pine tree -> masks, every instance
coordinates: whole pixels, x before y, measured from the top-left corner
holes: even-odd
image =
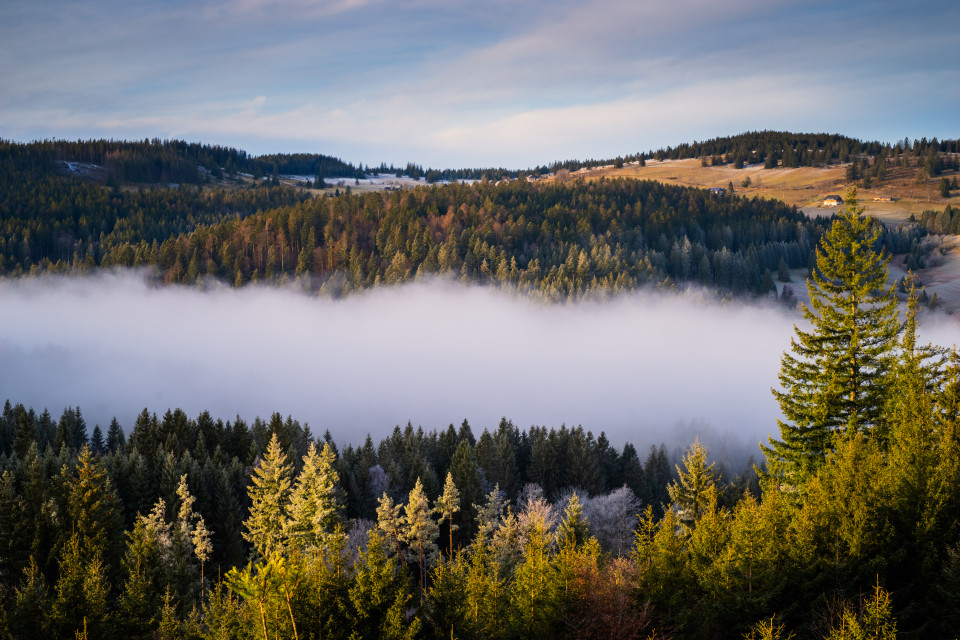
[[[892,604],[890,594],[877,583],[875,587],[873,597],[867,599],[863,604],[862,612],[858,615],[856,611],[848,607],[844,607],[839,625],[831,630],[828,640],[895,640],[897,636],[896,627],[896,620],[892,614]]]
[[[161,498],[148,516],[139,516],[132,531],[127,532],[127,548],[123,563],[124,571],[126,575],[119,601],[118,616],[121,629],[127,638],[148,638],[157,621],[161,606],[161,595],[167,582],[165,575],[171,550],[171,534],[169,525],[165,521],[165,504]]]
[[[10,625],[13,637],[32,638],[39,638],[48,636],[44,629],[49,605],[49,595],[43,574],[31,558],[30,563],[24,571],[24,577],[20,585],[15,591],[14,606],[11,615]]]
[[[185,473],[181,478],[176,492],[179,503],[177,518],[172,528],[175,562],[183,568],[182,574],[185,580],[196,578],[196,566],[193,562],[194,558],[199,564],[199,583],[201,592],[204,580],[204,565],[209,558],[212,551],[211,535],[202,516],[193,510],[195,499],[190,493],[187,486],[187,476]],[[189,584],[183,584],[179,594],[184,597],[192,592]]]
[[[244,538],[253,545],[256,553],[263,557],[268,557],[280,550],[285,539],[284,526],[287,521],[288,496],[291,485],[291,468],[274,432],[271,438],[264,457],[254,471],[248,491],[251,503],[249,517],[244,523]]]
[[[95,425],[90,442],[91,451],[96,455],[101,455],[105,453],[107,449],[103,434],[99,425]]]
[[[60,563],[60,574],[56,587],[56,595],[51,606],[51,620],[57,637],[72,637],[76,633],[85,633],[90,637],[110,637],[109,628],[110,622],[107,610],[107,602],[109,595],[109,587],[99,553],[81,550],[81,537],[75,533],[63,548]]]
[[[816,253],[816,268],[807,284],[811,306],[803,305],[803,316],[813,325],[809,332],[795,327],[796,337],[791,342],[791,353],[783,353],[779,378],[782,390],[773,390],[786,420],[778,420],[781,440],[770,439],[770,447],[764,447],[770,471],[790,485],[803,484],[822,464],[831,448],[833,435],[875,430],[881,426],[886,389],[885,384],[900,327],[893,287],[888,284],[887,255],[874,249],[880,238],[880,225],[863,216],[854,189],[846,194],[844,209],[824,236]]]

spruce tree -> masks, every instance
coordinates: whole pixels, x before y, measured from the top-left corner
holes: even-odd
[[[276,432],[272,436],[263,459],[254,471],[248,491],[251,503],[249,518],[244,523],[245,529],[244,538],[253,545],[257,554],[262,557],[268,557],[274,552],[279,551],[285,539],[284,528],[286,521],[287,503],[291,485],[291,468],[279,443]]]
[[[106,439],[106,447],[108,451],[113,452],[120,450],[122,451],[125,445],[125,437],[122,429],[115,416],[110,423]]]
[[[438,526],[431,516],[433,510],[429,507],[429,502],[419,478],[410,494],[405,509],[403,537],[409,547],[409,559],[418,561],[421,586],[425,594],[427,570],[428,566],[433,563],[438,553],[436,542],[438,535]]]
[[[696,523],[705,512],[716,492],[716,475],[713,469],[714,463],[707,464],[707,450],[697,438],[683,458],[684,470],[677,466],[678,480],[668,485],[668,492],[671,500],[680,510],[678,514],[680,521],[688,525]]]
[[[557,533],[558,544],[562,547],[576,547],[584,544],[589,536],[589,527],[583,511],[583,506],[576,491],[571,496],[564,510],[564,516]]]
[[[889,373],[900,327],[893,286],[888,283],[887,254],[875,250],[881,231],[879,224],[863,216],[863,209],[858,206],[855,189],[846,194],[844,208],[823,237],[816,253],[816,267],[807,283],[811,306],[803,305],[803,314],[811,326],[809,331],[795,327],[796,336],[791,342],[791,351],[783,353],[779,377],[781,390],[773,390],[785,419],[779,421],[781,440],[770,439],[770,447],[763,446],[771,472],[789,485],[803,484],[822,464],[831,448],[834,435],[873,431],[881,426],[886,389],[885,381]]]
[[[286,525],[287,534],[292,542],[305,549],[322,549],[337,530],[337,525],[341,523],[341,509],[337,495],[337,484],[339,477],[334,467],[335,457],[332,446],[327,442],[319,453],[315,444],[311,442],[307,454],[303,458],[303,468],[298,476],[291,495],[288,519]]]
[[[97,554],[109,569],[118,566],[122,550],[120,546],[123,523],[120,503],[107,473],[100,460],[95,458],[88,446],[84,446],[80,453],[77,465],[76,475],[70,482],[67,498],[67,507],[73,532],[78,536],[85,562]]]
[[[453,533],[458,527],[453,521],[453,517],[460,509],[459,493],[453,479],[452,474],[448,471],[442,494],[437,500],[435,506],[436,512],[440,515],[441,521],[446,520],[448,524],[449,542],[449,547],[448,551],[449,557],[452,561]]]
[[[399,551],[400,553],[401,523],[400,511],[403,506],[395,503],[385,492],[379,500],[379,504],[377,510],[377,530],[383,533],[384,539],[384,546],[388,556],[396,554],[398,565],[400,561]]]

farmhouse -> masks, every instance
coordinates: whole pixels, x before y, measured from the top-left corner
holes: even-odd
[[[709,189],[710,192],[717,195],[723,195],[725,192],[725,188],[721,187],[713,187]]]
[[[822,202],[823,206],[837,206],[843,204],[843,201],[841,197],[837,195],[827,195]]]

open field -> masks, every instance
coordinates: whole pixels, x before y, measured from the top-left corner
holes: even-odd
[[[719,187],[728,188],[732,182],[736,194],[772,198],[800,207],[809,215],[831,215],[834,209],[819,206],[823,197],[832,194],[843,195],[850,185],[846,179],[847,164],[819,168],[811,167],[764,169],[758,164],[736,169],[731,165],[703,167],[699,159],[649,161],[642,167],[635,163],[618,169],[612,166],[580,170],[569,175],[571,179],[580,178],[591,179],[620,177],[656,180],[663,183],[703,188]],[[937,191],[938,177],[919,185],[916,180],[916,167],[906,169],[890,168],[887,179],[868,189],[859,189],[860,203],[865,206],[867,214],[889,223],[906,221],[911,214],[918,214],[927,209],[941,210],[952,200],[960,200],[955,196],[949,200],[940,197]],[[893,196],[894,202],[874,202],[874,197]],[[746,178],[751,179],[748,187],[742,186]]]
[[[844,195],[850,185],[846,179],[847,165],[834,165],[824,168],[811,167],[763,169],[761,165],[749,165],[739,170],[730,165],[704,167],[699,159],[649,161],[642,167],[635,163],[619,168],[611,166],[581,170],[570,174],[569,179],[583,178],[588,180],[619,177],[656,180],[663,183],[702,188],[721,187],[728,188],[732,182],[736,194],[776,199],[798,207],[810,217],[831,216],[838,208],[822,206],[822,199],[829,194]],[[909,224],[909,217],[929,209],[941,211],[947,204],[960,205],[960,197],[942,198],[937,189],[939,177],[918,183],[916,166],[905,169],[890,167],[885,180],[867,189],[858,189],[858,196],[866,214],[874,217],[889,225]],[[960,236],[934,236],[928,241],[933,248],[927,259],[928,266],[916,275],[931,297],[935,292],[945,312],[955,314],[960,313]],[[793,270],[790,286],[800,301],[808,302],[804,270]],[[904,275],[903,256],[897,256],[890,265],[891,279],[899,279]],[[892,197],[894,201],[874,201],[881,197]],[[748,176],[751,182],[748,187],[741,186]],[[955,173],[948,172],[943,175],[952,179]]]

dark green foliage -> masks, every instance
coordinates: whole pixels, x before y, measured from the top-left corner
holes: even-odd
[[[781,438],[764,447],[772,473],[789,484],[802,485],[823,463],[836,435],[875,430],[884,438],[882,414],[888,391],[888,378],[897,336],[900,330],[896,299],[888,282],[887,255],[875,250],[880,237],[879,223],[863,217],[853,190],[845,196],[845,210],[822,240],[822,248],[817,250],[817,267],[807,285],[812,306],[803,305],[804,316],[812,325],[810,332],[796,328],[797,338],[791,342],[791,352],[782,355],[780,377],[781,389],[774,391],[786,421],[779,421]]]
[[[0,152],[0,198],[0,274],[81,271],[96,267],[153,266],[163,282],[193,284],[208,275],[234,284],[299,277],[305,284],[339,294],[380,283],[396,283],[429,274],[446,274],[471,281],[500,283],[538,292],[549,299],[578,298],[590,292],[614,293],[649,284],[693,281],[711,288],[763,294],[762,274],[785,261],[793,268],[806,264],[822,223],[809,220],[795,209],[768,200],[713,197],[701,190],[624,180],[561,184],[536,184],[520,181],[502,185],[483,183],[313,199],[291,188],[272,187],[202,190],[186,187],[117,192],[20,163],[12,145],[6,165]],[[38,210],[36,202],[50,203]]]
[[[884,374],[872,381],[877,397],[858,396],[860,404],[829,403],[836,432],[801,485],[757,487],[753,472],[733,477],[696,445],[676,474],[664,446],[653,447],[643,462],[629,442],[618,452],[605,437],[577,427],[519,429],[506,419],[475,437],[468,423],[434,432],[408,424],[381,441],[338,447],[324,434],[324,478],[339,477],[340,487],[322,486],[334,519],[304,507],[311,460],[293,459],[309,449],[315,438],[292,417],[223,423],[204,412],[194,419],[179,410],[139,415],[125,444],[118,423],[89,443],[80,409],[68,409],[57,424],[45,413],[6,402],[0,427],[0,633],[17,637],[242,638],[640,638],[780,637],[863,637],[865,628],[884,637],[953,638],[960,591],[960,422],[960,355],[916,343],[919,297],[913,293],[899,340],[884,347]],[[382,492],[425,533],[398,530],[396,541],[368,528]],[[823,254],[842,265],[843,244],[856,237],[875,250],[881,241],[866,225],[862,231],[828,236]],[[199,579],[196,515],[212,530],[213,550]],[[823,291],[842,285],[843,270],[819,269]],[[876,264],[853,270],[882,292],[878,306],[892,295],[870,276]],[[828,370],[843,351],[832,346],[818,370]],[[442,516],[441,558],[433,554],[434,531]],[[286,502],[281,485],[290,480],[298,499]],[[303,530],[314,525],[322,529],[306,544]],[[625,551],[631,527],[636,536],[632,555]],[[461,257],[469,253],[454,240],[449,248]],[[260,548],[256,554],[243,538],[244,530]]]

